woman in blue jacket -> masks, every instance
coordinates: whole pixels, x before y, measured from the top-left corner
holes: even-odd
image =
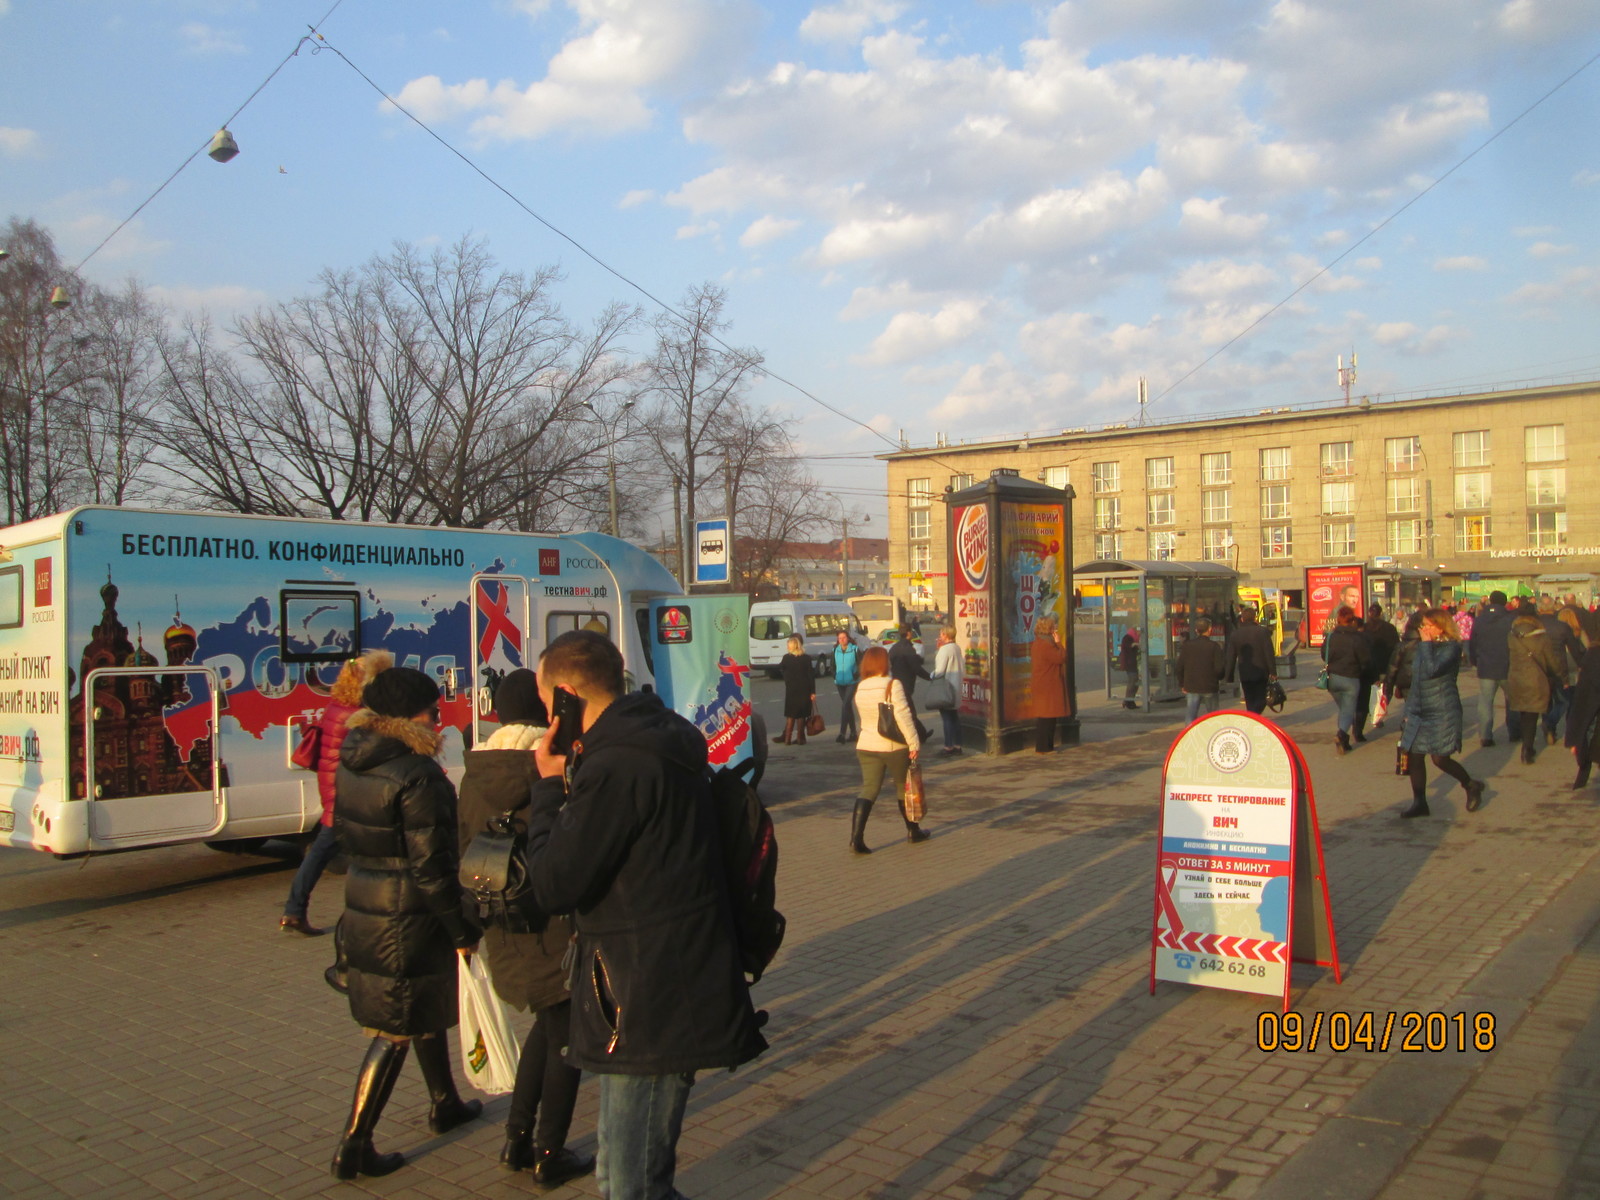
[[[1462,713],[1457,681],[1462,655],[1462,643],[1453,619],[1444,609],[1433,608],[1423,613],[1411,668],[1412,677],[1399,744],[1413,791],[1412,804],[1400,814],[1404,819],[1430,815],[1426,799],[1426,757],[1431,757],[1435,767],[1458,781],[1467,793],[1466,809],[1473,812],[1481,805],[1484,782],[1471,779],[1464,767],[1451,757],[1462,745]]]
[[[838,690],[841,706],[840,731],[835,741],[842,743],[856,740],[860,732],[855,711],[854,696],[860,680],[859,669],[859,651],[846,630],[840,630],[837,635],[837,644],[833,651],[834,665],[834,681]]]

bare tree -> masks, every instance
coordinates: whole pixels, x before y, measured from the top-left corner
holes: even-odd
[[[87,350],[74,418],[90,499],[97,503],[122,505],[150,494],[153,481],[149,466],[158,443],[152,424],[164,392],[160,341],[164,331],[164,314],[131,279],[119,294],[94,290],[80,299],[79,343]]]

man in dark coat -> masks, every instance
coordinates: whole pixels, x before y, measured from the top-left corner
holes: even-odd
[[[1225,655],[1226,682],[1232,683],[1237,677],[1248,711],[1260,715],[1266,707],[1268,681],[1276,679],[1275,661],[1270,630],[1258,623],[1256,611],[1252,605],[1240,609],[1239,622],[1228,639]]]
[[[1219,705],[1221,680],[1224,668],[1223,647],[1209,636],[1212,626],[1210,619],[1202,616],[1195,621],[1195,636],[1185,641],[1179,649],[1177,661],[1177,672],[1180,686],[1186,697],[1187,719],[1192,722],[1200,715],[1202,709],[1207,712],[1215,711]]]
[[[1560,725],[1569,705],[1569,690],[1564,683],[1581,663],[1586,649],[1582,639],[1573,628],[1559,618],[1555,598],[1545,594],[1538,600],[1536,610],[1539,619],[1567,669],[1561,673],[1560,682],[1554,686],[1549,709],[1544,714],[1543,723],[1549,743],[1555,743]]]
[[[1488,604],[1475,620],[1469,644],[1471,658],[1476,667],[1479,683],[1478,710],[1481,747],[1494,746],[1494,700],[1497,691],[1502,691],[1509,671],[1509,641],[1513,616],[1507,609],[1507,597],[1503,591],[1495,590],[1490,593]],[[1520,730],[1509,707],[1506,712],[1508,736],[1514,741],[1519,737]]]
[[[694,1071],[737,1067],[765,1050],[738,954],[706,770],[707,744],[697,729],[650,693],[623,694],[623,661],[615,645],[597,633],[576,630],[553,640],[539,661],[539,685],[549,711],[559,713],[554,689],[573,692],[583,706],[571,760],[557,753],[560,717],[535,752],[542,778],[535,788],[529,823],[528,867],[536,900],[546,912],[573,912],[577,934],[569,1063],[600,1078],[598,1178],[603,1195],[673,1197],[677,1144]]]
[[[917,679],[932,679],[924,665],[920,648],[912,641],[912,631],[909,625],[901,625],[898,631],[898,639],[889,651],[890,675],[901,683],[912,711],[919,738],[926,740],[930,732],[919,719],[914,701],[914,690]]]
[[[1356,722],[1354,726],[1355,741],[1365,742],[1364,731],[1370,714],[1373,688],[1385,678],[1393,655],[1400,642],[1400,631],[1384,618],[1381,606],[1374,602],[1369,607],[1366,620],[1361,629],[1368,636],[1370,657],[1368,667],[1361,679],[1361,690],[1357,698]]]

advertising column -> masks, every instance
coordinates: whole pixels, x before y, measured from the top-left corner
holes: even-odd
[[[951,509],[953,568],[951,573],[953,598],[952,614],[963,659],[963,674],[959,693],[961,714],[969,723],[988,728],[992,709],[990,595],[991,548],[989,506],[985,499]]]
[[[1365,568],[1359,565],[1309,567],[1305,569],[1306,614],[1307,642],[1313,649],[1320,649],[1340,607],[1349,605],[1361,619],[1365,617]]]
[[[1039,618],[1054,619],[1071,654],[1072,628],[1068,617],[1063,572],[1063,548],[1065,541],[1065,513],[1061,505],[1002,502],[1000,508],[1004,572],[1004,618],[1001,643],[1005,657],[1002,721],[1009,724],[1033,720],[1031,645]]]

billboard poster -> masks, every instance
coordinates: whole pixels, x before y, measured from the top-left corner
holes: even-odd
[[[1305,619],[1311,648],[1320,649],[1334,621],[1338,608],[1347,604],[1360,617],[1364,617],[1366,605],[1365,568],[1361,565],[1307,567],[1305,571],[1306,615]]]
[[[959,701],[959,712],[986,721],[992,704],[990,658],[992,651],[991,602],[992,544],[988,504],[980,503],[952,509],[954,567],[952,571],[953,617],[963,658],[963,672]]]
[[[1246,713],[1222,712],[1205,717],[1189,727],[1173,744],[1164,774],[1154,926],[1152,978],[1268,995],[1284,995],[1288,977],[1296,805],[1296,775],[1285,741],[1270,724]]]
[[[749,674],[749,601],[742,595],[714,596],[652,600],[650,605],[651,659],[657,688],[665,704],[694,724],[705,737],[711,767],[733,767],[753,754],[752,705],[747,679]]]
[[[1064,508],[1059,505],[1002,502],[999,506],[1001,536],[999,542],[1003,574],[1003,612],[996,614],[1000,619],[999,640],[1004,656],[1002,721],[1006,724],[1033,720],[1031,646],[1039,618],[1054,618],[1066,639],[1071,636],[1063,584]]]

